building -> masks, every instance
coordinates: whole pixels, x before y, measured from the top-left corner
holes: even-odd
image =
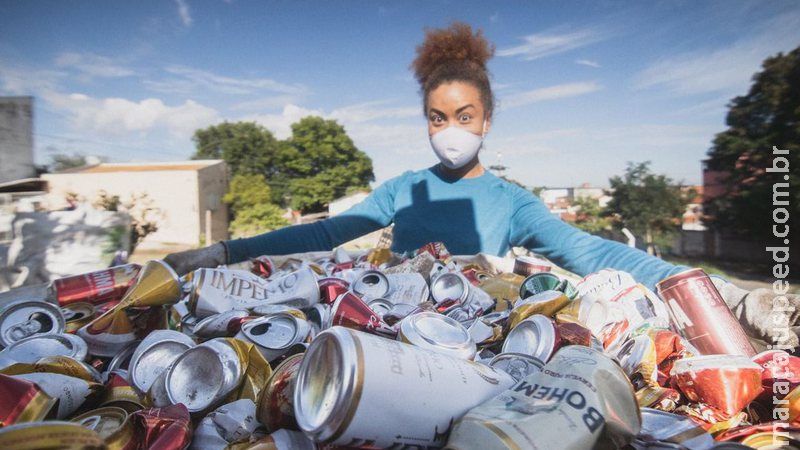
[[[35,172],[33,152],[33,97],[0,97],[0,184],[17,180],[35,177]]]
[[[228,239],[228,210],[222,199],[228,189],[228,176],[225,162],[221,160],[197,160],[176,162],[103,164],[57,173],[41,175],[48,184],[46,200],[50,210],[70,208],[68,197],[77,198],[79,202],[96,203],[103,194],[108,197],[117,196],[123,204],[133,198],[138,198],[132,215],[136,216],[145,208],[152,208],[146,214],[147,219],[157,222],[158,230],[145,238],[144,243],[157,246],[161,244],[178,244],[191,246]],[[205,237],[210,233],[210,240]]]

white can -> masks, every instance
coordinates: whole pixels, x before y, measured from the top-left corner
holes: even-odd
[[[443,446],[452,424],[473,407],[495,396],[513,384],[513,379],[507,374],[484,365],[420,348],[400,342],[337,326],[318,335],[309,348],[299,369],[294,399],[296,420],[301,429],[316,442],[348,446],[374,446],[384,448],[421,448]]]

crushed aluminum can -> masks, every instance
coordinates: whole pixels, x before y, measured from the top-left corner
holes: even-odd
[[[267,361],[272,361],[278,358],[292,346],[307,340],[311,331],[311,327],[308,322],[289,314],[276,314],[269,316],[264,316],[248,322],[242,326],[237,338],[254,344]]]
[[[65,356],[51,356],[38,359],[35,363],[17,363],[0,371],[0,373],[8,375],[13,375],[38,372],[43,373],[55,373],[82,379],[91,382],[101,383],[102,379],[100,373],[92,366],[84,362]]]
[[[473,360],[477,351],[477,347],[468,330],[460,323],[446,316],[431,312],[422,312],[407,317],[399,322],[398,339],[403,342],[432,351],[467,360]]]
[[[704,355],[742,355],[751,357],[757,354],[743,329],[717,290],[711,279],[700,269],[691,269],[670,277],[657,283],[658,294],[666,303],[674,323],[693,346]]]
[[[294,393],[296,386],[297,373],[304,357],[303,353],[298,353],[287,358],[276,367],[268,381],[259,401],[257,411],[257,418],[265,427],[268,432],[274,432],[281,429],[295,430],[299,429],[294,413]]]
[[[393,326],[400,321],[411,314],[416,311],[418,312],[418,306],[407,304],[398,303],[398,304],[393,305],[393,307],[382,316],[383,320],[390,326]]]
[[[382,297],[396,304],[400,303],[416,305],[428,300],[430,293],[428,284],[424,277],[418,273],[395,273],[386,275],[389,282],[390,290]]]
[[[70,333],[75,333],[80,328],[89,323],[93,318],[96,310],[92,304],[83,302],[77,302],[61,307],[61,311],[65,321],[65,332]]]
[[[107,374],[107,379],[98,406],[102,407],[107,406],[112,406],[121,408],[131,413],[144,408],[144,403],[142,398],[138,392],[133,388],[128,380],[127,373],[118,370]]]
[[[554,317],[557,311],[561,309],[570,302],[569,298],[563,293],[555,290],[546,290],[519,300],[514,306],[510,314],[508,322],[508,328],[514,328],[518,323],[535,314],[540,314],[549,317]]]
[[[648,335],[640,335],[627,341],[623,344],[616,356],[621,366],[631,381],[636,391],[647,386],[653,387],[658,386],[657,377],[658,373],[655,344]]]
[[[666,449],[707,450],[712,448],[715,444],[713,437],[693,421],[687,417],[649,408],[641,407],[642,424],[641,431],[630,445],[637,450]]]
[[[794,435],[787,433],[764,432],[751,435],[742,440],[741,444],[749,448],[765,450],[779,449],[782,450],[800,450],[800,433],[794,433]]]
[[[154,408],[138,411],[132,414],[130,418],[137,430],[137,441],[139,448],[165,450],[184,450],[191,444],[192,430],[191,417],[185,405],[178,404],[160,408]]]
[[[310,438],[300,431],[295,431],[282,429],[276,431],[265,437],[251,444],[246,450],[318,450],[317,446]]]
[[[389,326],[360,298],[355,294],[350,291],[341,295],[333,305],[330,314],[329,321],[325,328],[329,328],[335,326],[342,326],[373,334],[375,334],[394,339],[397,334],[396,330]]]
[[[790,391],[783,400],[784,404],[789,404],[788,413],[788,422],[797,426],[800,426],[800,386],[799,386]]]
[[[335,445],[389,447],[427,447],[442,446],[454,419],[472,407],[492,397],[514,383],[509,375],[483,365],[342,327],[334,327],[318,335],[309,348],[299,370],[294,398],[295,414],[299,427],[316,442]],[[387,392],[392,392],[392,402],[385,401]],[[424,406],[419,403],[420,398],[427,399]]]
[[[544,367],[543,371],[534,373],[488,401],[482,403],[470,410],[455,424],[448,440],[448,448],[458,449],[473,448],[554,448],[568,450],[593,448],[601,438],[607,448],[622,448],[640,432],[641,417],[632,387],[624,373],[614,361],[597,350],[580,346],[570,346],[562,349]]]
[[[239,353],[233,344],[238,340],[229,338],[217,338],[206,341],[199,345],[211,348],[215,353],[222,365],[223,371],[223,381],[220,387],[219,396],[214,402],[218,402],[222,400],[235,390],[242,382],[246,362],[242,360]]]
[[[350,283],[344,279],[333,277],[326,277],[318,280],[318,284],[320,289],[320,303],[332,305],[340,295],[350,290]]]
[[[521,322],[509,332],[502,346],[502,353],[519,353],[528,355],[536,358],[546,363],[555,353],[560,340],[558,329],[553,321],[548,317],[541,315],[534,315]]]
[[[133,354],[141,341],[133,341],[119,351],[105,366],[104,373],[110,373],[117,370],[123,370],[127,372]]]
[[[150,333],[138,346],[132,356],[128,367],[129,379],[132,386],[142,393],[148,392],[155,379],[164,371],[182,354],[190,348],[195,346],[194,341],[183,333],[170,330],[157,330]]]
[[[79,378],[53,373],[30,373],[15,375],[16,378],[23,379],[35,383],[46,393],[51,397],[59,399],[58,410],[56,416],[60,419],[66,418],[79,409],[90,395],[99,390],[102,386],[97,383],[90,382]]]
[[[59,304],[63,306],[78,302],[85,302],[95,305],[108,302],[121,300],[130,287],[134,285],[141,269],[139,264],[126,264],[94,272],[62,278],[53,281],[55,296]]]
[[[489,276],[479,279],[478,286],[490,295],[497,303],[496,311],[503,311],[511,308],[513,304],[519,300],[519,289],[524,278],[520,275],[508,273],[502,273],[495,276]]]
[[[552,290],[558,290],[558,288],[561,284],[561,279],[555,274],[548,272],[540,272],[529,276],[520,284],[519,298],[523,299],[542,292]]]
[[[204,411],[213,406],[214,402],[228,394],[221,392],[225,381],[225,369],[216,351],[209,346],[201,345],[193,348],[180,355],[164,374],[164,388],[169,404],[183,404],[192,413]],[[151,392],[159,386],[158,381],[151,386]]]
[[[329,322],[331,308],[328,304],[322,303],[317,303],[310,308],[306,308],[305,312],[308,322],[311,327],[311,333],[312,337],[315,336],[325,328]]]
[[[63,333],[65,329],[65,321],[61,311],[58,307],[50,303],[38,301],[20,301],[9,305],[0,311],[0,347],[7,347],[16,342],[32,336],[53,333]]]
[[[485,322],[480,318],[476,318],[469,326],[468,331],[472,338],[474,342],[478,345],[491,340],[495,337],[495,328]]]
[[[603,351],[603,344],[593,335],[589,329],[577,323],[557,323],[560,340],[559,347],[564,347],[568,345],[580,345],[597,349]]]
[[[646,407],[669,412],[674,411],[681,400],[681,395],[677,390],[666,387],[656,386],[647,386],[636,391],[636,397],[638,402],[641,407]]]
[[[165,370],[156,378],[144,398],[143,402],[148,406],[159,408],[171,405],[173,402],[168,393],[166,387],[166,381],[169,370]]]
[[[450,301],[454,301],[458,303],[465,303],[468,296],[470,284],[463,275],[453,272],[444,272],[431,281],[430,292],[431,297],[436,304],[439,304]]]
[[[254,316],[264,316],[284,313],[292,315],[303,320],[307,320],[305,313],[300,309],[285,305],[279,305],[270,304],[266,305],[261,305],[251,308],[250,311]]]
[[[86,412],[70,420],[75,422],[87,428],[96,432],[105,442],[108,447],[117,450],[135,450],[139,447],[134,439],[134,430],[133,425],[128,419],[128,412],[122,408],[114,407],[103,407]]]
[[[780,383],[781,391],[785,393],[800,386],[800,357],[793,356],[782,350],[768,350],[754,356],[752,360],[764,369],[761,376],[763,391],[758,400],[762,403],[772,406],[773,402],[773,394],[778,394],[778,389],[774,388],[776,383]]]
[[[394,307],[394,303],[384,298],[374,298],[367,302],[368,306],[377,314],[382,318],[388,312]]]
[[[376,270],[366,270],[351,283],[351,290],[363,298],[378,298],[386,296],[390,290],[389,280],[385,274]]]
[[[544,366],[545,363],[537,358],[525,354],[508,352],[510,353],[501,353],[494,356],[488,363],[489,366],[507,373],[517,382],[536,372],[540,372]]]
[[[253,319],[248,311],[244,310],[230,310],[221,313],[209,316],[197,322],[193,328],[192,333],[199,338],[205,339],[219,337],[226,337],[235,335],[240,330],[243,323]]]
[[[29,423],[22,423],[0,428],[0,448],[6,449],[23,450],[82,449],[101,449],[108,448],[105,442],[96,432],[76,423],[59,420]]]
[[[536,273],[545,272],[550,272],[552,267],[550,263],[543,259],[529,256],[516,256],[513,268],[513,273],[527,277]]]
[[[676,361],[671,374],[675,384],[691,401],[700,401],[716,409],[727,418],[743,410],[745,406],[757,397],[762,392],[761,379],[762,368],[747,357],[731,355],[708,355],[698,357],[686,358]]]
[[[189,309],[198,319],[233,309],[246,309],[265,304],[280,304],[298,307],[308,307],[319,301],[319,288],[316,275],[310,268],[304,268],[272,280],[267,281],[247,271],[223,269],[198,269],[194,274],[192,289],[189,299]]]
[[[86,342],[78,336],[71,334],[61,333],[57,334],[34,335],[15,342],[0,352],[5,357],[14,362],[33,363],[41,358],[51,356],[67,356],[76,360],[83,361],[87,359],[88,347]]]
[[[37,422],[45,419],[53,413],[58,400],[46,393],[43,389],[33,382],[12,376],[0,373],[0,393],[2,393],[2,401],[0,401],[0,431],[12,424],[27,422]]]
[[[244,441],[250,437],[260,425],[256,419],[256,407],[253,401],[248,399],[243,399],[222,405],[204,417],[194,431],[190,450],[214,450],[225,448],[232,443]]]

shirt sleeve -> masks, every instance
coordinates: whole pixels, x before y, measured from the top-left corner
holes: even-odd
[[[515,199],[515,211],[512,216],[510,233],[511,245],[523,246],[548,258],[558,265],[581,276],[607,268],[616,269],[630,273],[636,280],[653,290],[657,282],[673,274],[688,269],[682,266],[676,266],[637,249],[584,232],[564,222],[551,214],[540,199],[529,193],[525,195],[518,193]]]
[[[399,179],[396,178],[385,183],[374,190],[361,202],[339,215],[313,223],[291,226],[252,237],[227,241],[225,243],[228,249],[228,263],[236,263],[251,258],[263,255],[280,255],[305,252],[330,250],[341,244],[389,225],[394,220],[394,199]]]

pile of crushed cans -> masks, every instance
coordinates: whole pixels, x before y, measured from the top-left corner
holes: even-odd
[[[441,243],[432,243],[407,256],[381,248],[356,254],[343,251],[260,258],[235,266],[199,269],[181,278],[163,261],[127,265],[58,280],[41,289],[0,293],[0,449],[324,449],[590,449],[594,448],[657,449],[800,448],[800,359],[778,347],[758,354],[706,274],[697,268],[660,281],[657,295],[622,271],[602,270],[580,279],[554,273],[547,261],[537,258],[452,257]]]

